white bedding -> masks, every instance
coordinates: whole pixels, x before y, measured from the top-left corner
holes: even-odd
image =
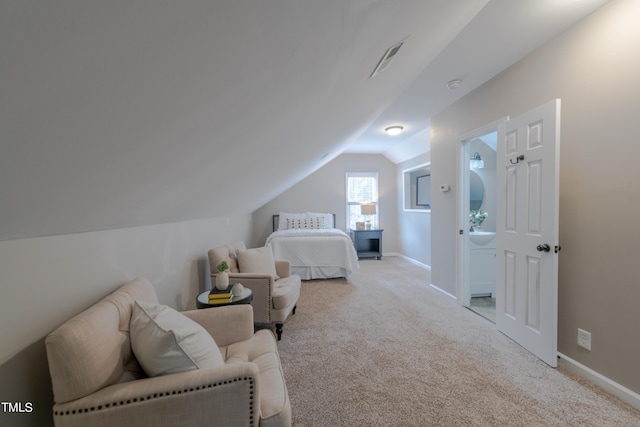
[[[265,245],[271,247],[275,259],[283,259],[291,261],[292,273],[300,275],[303,280],[323,278],[343,277],[348,278],[351,274],[359,269],[358,258],[350,238],[344,231],[337,229],[287,229],[277,231],[268,236]]]

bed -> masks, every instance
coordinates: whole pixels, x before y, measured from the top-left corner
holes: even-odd
[[[336,278],[349,278],[351,274],[359,269],[358,258],[349,235],[340,229],[335,228],[335,214],[309,213],[281,213],[273,216],[273,232],[267,237],[265,245],[271,248],[275,259],[283,259],[291,261],[291,272],[298,275],[304,280]]]

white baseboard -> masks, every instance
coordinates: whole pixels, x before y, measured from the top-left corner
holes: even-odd
[[[457,301],[457,298],[453,295],[446,291],[431,283],[430,286],[435,289],[446,295],[451,298]]]
[[[428,265],[406,256],[402,254],[394,253],[393,252],[392,256],[397,256],[407,261],[424,269],[428,271],[431,271],[431,267]]]
[[[637,393],[619,384],[597,372],[561,353],[557,353],[560,357],[559,364],[564,367],[582,377],[590,381],[607,392],[615,396],[637,409],[640,409],[640,394]]]

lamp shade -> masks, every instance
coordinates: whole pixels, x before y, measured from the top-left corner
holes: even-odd
[[[362,204],[360,207],[362,216],[363,215],[375,215],[376,213],[376,205],[374,204]]]

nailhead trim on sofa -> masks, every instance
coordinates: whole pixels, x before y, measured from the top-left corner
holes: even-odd
[[[252,423],[254,405],[254,392],[253,394],[254,386],[253,378],[247,377],[243,377],[225,381],[182,390],[177,390],[161,393],[157,393],[144,397],[135,398],[106,404],[95,407],[77,409],[62,411],[54,411],[54,416],[62,416],[93,412],[114,407],[126,405],[162,397],[167,396],[192,392],[208,388],[216,387],[240,381],[250,381],[250,403],[249,408],[250,412],[250,426]]]

